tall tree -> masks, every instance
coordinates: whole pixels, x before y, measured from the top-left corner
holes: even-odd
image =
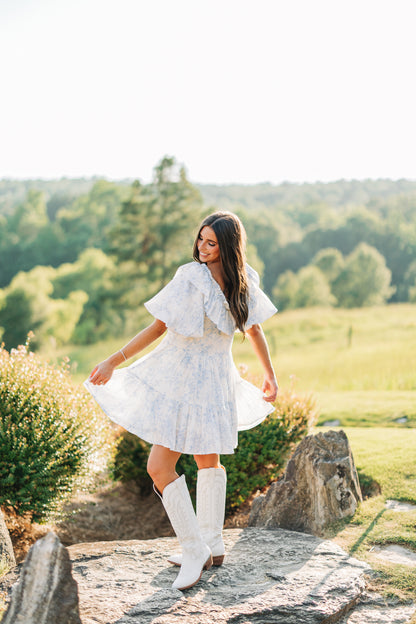
[[[192,259],[192,247],[193,235],[202,214],[202,200],[198,190],[187,180],[184,168],[178,168],[174,158],[164,157],[154,169],[153,184],[145,186],[137,181],[133,184],[130,197],[122,204],[117,223],[110,233],[110,250],[115,256],[119,264],[119,282],[122,305],[135,306],[165,285],[178,265]]]
[[[298,273],[297,277],[298,283],[297,291],[295,297],[294,307],[296,308],[320,306],[325,307],[331,306],[336,302],[335,297],[331,294],[331,290],[327,279],[323,272],[317,266],[311,266],[303,267]]]
[[[83,291],[88,297],[71,338],[72,342],[83,344],[93,343],[110,335],[115,336],[123,332],[124,314],[117,304],[117,296],[115,292],[116,276],[116,269],[113,259],[99,249],[91,248],[82,252],[75,263],[66,263],[56,269],[51,279],[53,286],[53,299],[67,300],[74,291]]]
[[[395,289],[391,285],[391,272],[386,265],[385,258],[373,247],[361,242],[346,259],[344,268],[332,285],[332,291],[341,307],[358,307],[384,304],[391,296]]]
[[[320,269],[327,279],[330,285],[336,280],[344,266],[345,262],[341,252],[337,249],[333,248],[324,248],[318,252],[312,260],[312,264]]]
[[[323,272],[316,266],[311,265],[302,268],[296,275],[292,271],[287,271],[280,275],[273,291],[273,295],[276,303],[280,310],[293,308],[316,307],[314,306],[326,307],[334,305],[336,301],[334,296],[331,293],[330,287],[327,279]]]
[[[66,299],[55,299],[51,297],[53,290],[52,280],[57,270],[51,267],[38,266],[27,272],[19,272],[13,279],[8,287],[0,292],[1,307],[0,312],[0,325],[7,348],[15,347],[25,342],[26,336],[29,331],[35,331],[35,339],[30,345],[35,348],[52,337],[59,344],[67,343],[70,339],[82,313],[85,304],[89,296],[81,290],[73,290]]]
[[[128,195],[128,189],[104,180],[98,180],[87,194],[79,196],[71,205],[61,208],[56,215],[56,222],[63,234],[61,262],[74,262],[82,251],[88,248],[94,247],[106,250],[109,229],[114,225],[121,203]]]

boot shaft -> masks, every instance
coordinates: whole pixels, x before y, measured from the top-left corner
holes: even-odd
[[[212,564],[212,557],[210,549],[203,540],[186,483],[184,474],[165,487],[161,498],[165,509],[182,549],[182,566],[177,578],[171,587],[178,589],[185,589],[194,585],[200,578],[204,568],[209,569]]]
[[[225,515],[226,487],[227,478],[225,470],[222,468],[199,469],[197,481],[197,517],[202,536],[207,544],[209,544],[214,554],[222,555],[224,552],[224,547],[222,539],[222,532]]]

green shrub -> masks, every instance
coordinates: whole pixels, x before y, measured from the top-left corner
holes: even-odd
[[[18,514],[31,513],[34,520],[41,520],[55,512],[76,486],[85,486],[103,466],[110,449],[109,425],[84,389],[72,384],[65,361],[58,369],[28,350],[28,344],[7,352],[4,348],[0,348],[0,505],[12,506]]]
[[[239,433],[239,443],[234,455],[221,455],[221,462],[227,470],[227,512],[234,511],[255,491],[264,487],[279,476],[295,444],[305,436],[316,419],[315,405],[312,397],[301,397],[289,391],[279,393],[276,403],[276,411],[255,428]],[[114,462],[113,475],[123,481],[136,480],[145,493],[151,490],[151,481],[146,472],[147,456],[151,446],[131,434],[123,434],[119,442]],[[188,485],[192,496],[195,496],[195,480],[197,469],[192,456],[182,455],[177,465],[177,471],[186,475]]]
[[[116,445],[116,451],[114,460],[110,466],[110,474],[113,479],[125,482],[134,481],[139,485],[141,494],[146,495],[150,494],[152,490],[152,481],[147,472],[147,460],[151,446],[133,434],[125,431],[118,439]]]

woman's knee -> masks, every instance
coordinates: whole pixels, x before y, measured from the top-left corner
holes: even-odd
[[[209,468],[221,468],[220,460],[220,456],[217,454],[207,454],[205,455],[194,455],[194,459],[197,464],[199,470]]]
[[[168,475],[174,473],[176,464],[180,454],[169,450],[163,447],[154,447],[152,448],[147,461],[147,471],[152,480],[156,482]]]
[[[161,465],[153,458],[150,455],[147,462],[147,471],[152,480],[155,481],[160,473],[161,469]]]
[[[158,458],[153,457],[149,456],[147,464],[147,471],[149,475],[154,482],[159,482],[160,478],[164,476],[166,472],[169,472],[169,468],[162,462],[158,460]]]

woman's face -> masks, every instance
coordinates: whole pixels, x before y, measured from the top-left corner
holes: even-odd
[[[220,257],[220,252],[218,243],[217,238],[213,229],[208,226],[204,226],[201,231],[199,235],[197,245],[199,254],[199,258],[202,263],[210,264],[217,262],[221,262]]]

